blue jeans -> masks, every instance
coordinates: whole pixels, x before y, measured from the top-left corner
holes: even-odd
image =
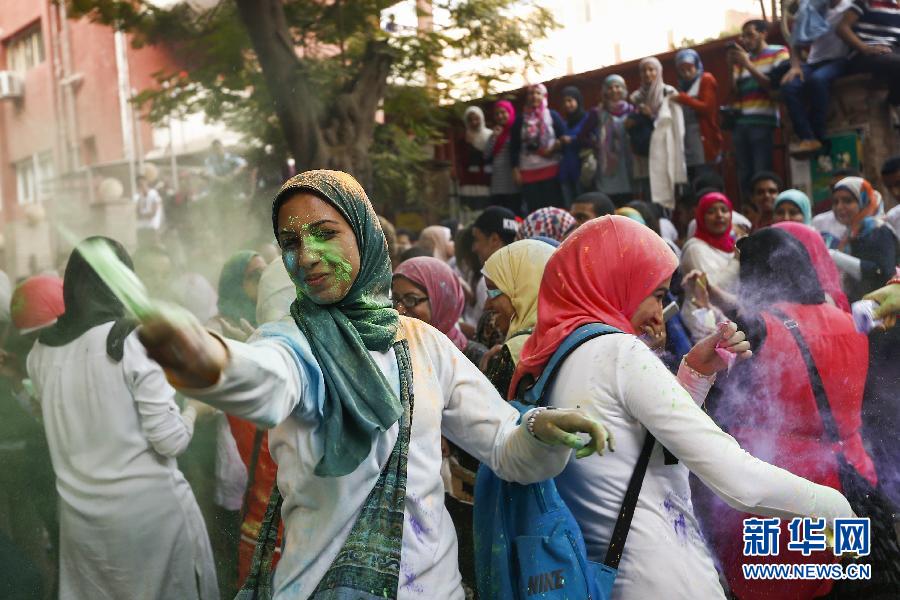
[[[739,124],[734,127],[732,135],[742,198],[746,201],[750,199],[751,195],[750,183],[755,174],[761,171],[771,171],[773,166],[774,127],[763,125]]]
[[[827,114],[830,98],[830,84],[845,72],[848,60],[841,58],[812,65],[804,64],[802,68],[804,80],[795,79],[780,88],[797,136],[801,140],[825,140]]]

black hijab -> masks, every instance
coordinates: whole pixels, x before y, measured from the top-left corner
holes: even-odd
[[[583,107],[584,103],[582,94],[578,88],[574,86],[567,86],[562,91],[563,98],[568,97],[573,98],[577,103],[577,109],[566,117],[569,128],[572,128],[578,125],[578,124],[586,114]]]
[[[802,243],[785,231],[773,228],[764,228],[739,241],[737,245],[740,252],[740,279],[741,301],[744,306],[753,307],[755,311],[780,302],[809,305],[825,303],[825,295],[809,255]]]
[[[84,258],[77,247],[71,252],[65,272],[63,289],[65,312],[53,326],[42,331],[38,340],[45,345],[55,347],[66,345],[78,338],[93,327],[112,321],[114,325],[107,338],[107,355],[118,363],[122,359],[125,339],[137,326],[137,321],[126,317],[126,309],[123,305]],[[98,240],[105,241],[124,265],[133,270],[133,263],[126,249],[117,241],[100,236],[85,239],[82,244]]]

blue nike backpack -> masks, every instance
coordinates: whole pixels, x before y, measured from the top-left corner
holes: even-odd
[[[559,495],[553,479],[528,485],[503,481],[485,465],[480,466],[476,479],[473,523],[477,590],[480,598],[504,600],[609,600],[643,479],[655,440],[649,432],[629,484],[604,563],[588,561],[583,536],[573,515]],[[560,345],[533,386],[526,390],[521,401],[510,402],[523,414],[534,407],[545,405],[544,393],[564,359],[583,343],[598,336],[622,332],[605,324],[593,323],[579,327]]]

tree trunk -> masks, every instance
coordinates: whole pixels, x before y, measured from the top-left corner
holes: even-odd
[[[323,136],[329,148],[328,168],[351,172],[367,190],[373,190],[374,176],[371,163],[370,152],[374,139],[375,115],[387,89],[387,79],[393,58],[389,47],[383,42],[370,41],[366,48],[359,73],[341,90],[323,123]]]
[[[387,89],[387,79],[393,58],[390,48],[385,42],[369,41],[358,72],[337,96],[332,107],[323,114],[318,110],[318,103],[295,50],[281,0],[236,0],[240,16],[249,34],[275,106],[275,111],[281,125],[287,145],[294,157],[298,170],[329,168],[346,171],[357,177],[366,189],[372,190],[373,176],[369,154],[374,138],[375,115]]]
[[[322,143],[315,102],[311,102],[312,95],[300,61],[297,57],[284,12],[281,0],[236,0],[240,17],[248,32],[265,79],[288,147],[300,171],[324,167],[326,163],[326,153]]]

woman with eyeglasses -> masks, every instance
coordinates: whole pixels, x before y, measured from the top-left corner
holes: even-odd
[[[512,397],[514,390],[510,390],[510,383],[522,350],[537,321],[537,299],[544,268],[554,251],[554,247],[545,242],[536,240],[521,240],[500,249],[489,258],[482,269],[487,287],[488,298],[484,309],[496,312],[496,327],[506,334],[505,343],[493,348],[483,360],[483,371],[503,397]]]
[[[459,278],[449,265],[439,259],[431,257],[416,257],[399,264],[394,272],[392,280],[392,299],[394,308],[402,315],[418,319],[431,325],[446,335],[476,366],[488,350],[484,345],[466,338],[459,326],[460,319],[465,308],[465,297],[463,288]]]

